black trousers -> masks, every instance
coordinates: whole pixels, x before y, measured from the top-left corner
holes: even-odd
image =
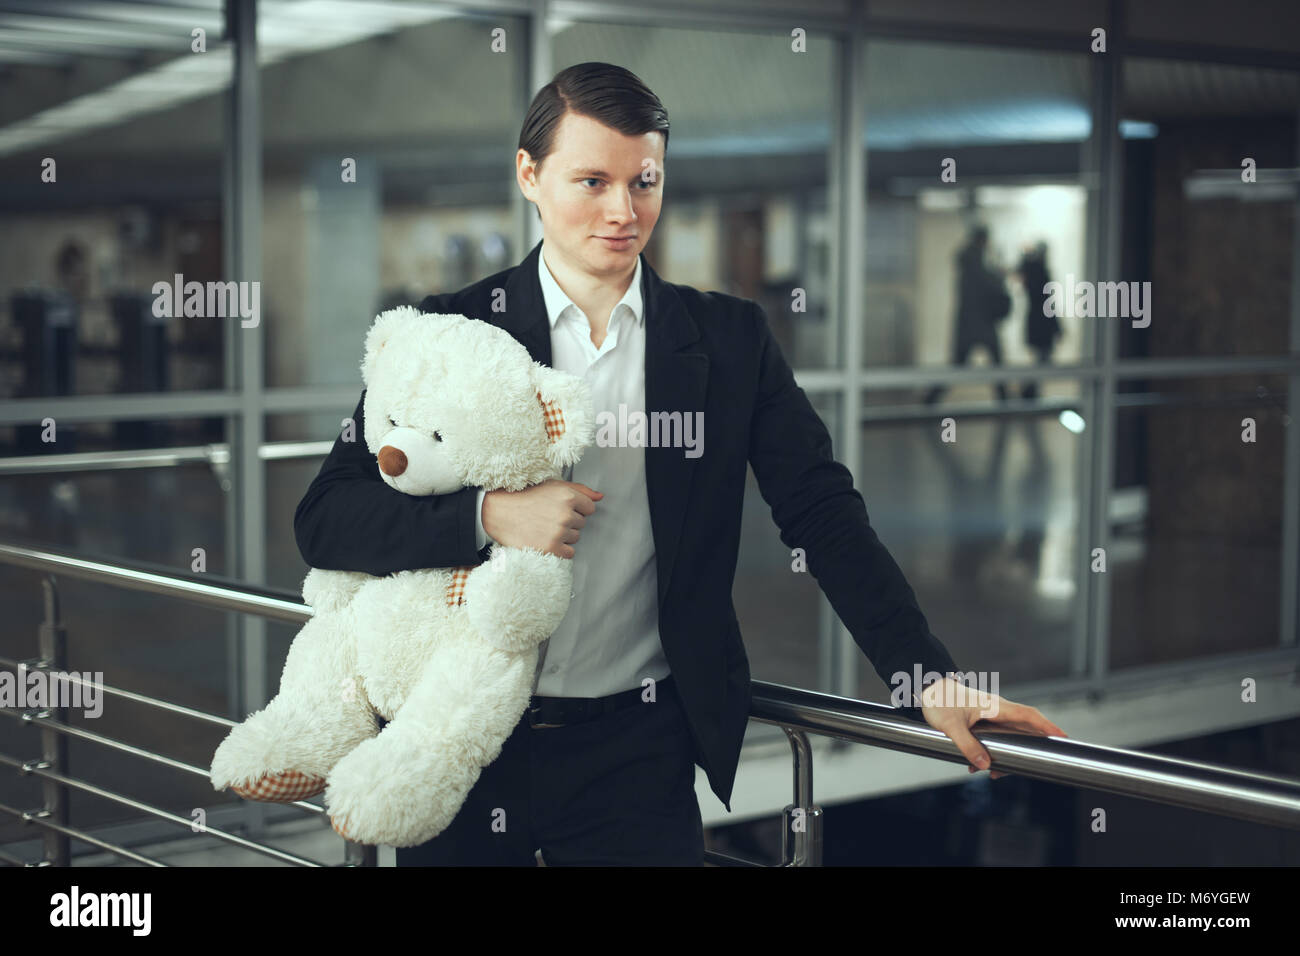
[[[517,724],[496,760],[484,768],[455,819],[439,836],[419,846],[396,849],[397,866],[537,866],[535,852],[540,849],[546,866],[702,866],[704,849],[702,819],[694,788],[693,744],[684,713],[675,694],[650,702],[640,702],[590,721],[558,727],[531,728],[526,716]]]

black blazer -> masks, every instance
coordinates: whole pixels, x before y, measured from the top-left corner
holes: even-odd
[[[750,707],[750,671],[731,597],[740,537],[743,496],[750,464],[786,547],[805,550],[808,568],[886,685],[895,672],[957,670],[945,648],[932,634],[900,569],[877,537],[848,470],[833,459],[830,435],[795,380],[758,304],[749,300],[663,281],[641,257],[646,330],[646,411],[704,412],[703,454],[688,459],[683,448],[646,448],[646,477],[658,576],[660,638],[696,743],[695,759],[728,810]],[[343,442],[340,437],[295,511],[295,536],[303,558],[311,567],[360,571],[380,576],[406,569],[477,564],[474,510],[478,488],[432,497],[409,497],[385,485],[363,440]],[[550,329],[538,274],[539,242],[523,262],[454,293],[427,296],[418,307],[426,313],[456,313],[491,322],[522,342],[536,361],[551,365]],[[357,437],[363,434],[363,393],[354,413]]]

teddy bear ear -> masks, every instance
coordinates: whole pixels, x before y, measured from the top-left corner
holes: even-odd
[[[546,455],[551,464],[559,470],[577,462],[594,437],[594,418],[588,386],[576,376],[534,362],[533,377],[542,424],[545,428],[548,441]]]
[[[421,322],[426,317],[417,309],[410,306],[402,306],[379,313],[366,335],[364,356],[361,365],[362,378],[367,388],[371,385],[378,360],[384,349],[391,339],[413,324]]]

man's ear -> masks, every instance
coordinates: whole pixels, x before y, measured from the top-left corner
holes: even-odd
[[[361,365],[362,379],[367,388],[371,385],[379,357],[385,348],[395,335],[401,334],[408,328],[425,320],[425,315],[412,306],[402,306],[379,313],[366,335],[364,356]]]
[[[559,470],[577,462],[585,449],[591,445],[594,437],[594,417],[589,390],[586,384],[576,376],[556,370],[535,362],[533,366],[533,380],[537,395],[540,419],[548,437],[547,458]]]

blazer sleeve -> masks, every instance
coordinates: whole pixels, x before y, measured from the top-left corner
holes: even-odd
[[[346,441],[340,436],[297,507],[294,519],[295,538],[302,557],[312,568],[358,571],[381,577],[400,570],[480,564],[475,538],[475,512],[478,488],[468,487],[453,493],[434,496],[408,496],[388,486],[380,476],[377,462],[364,441],[364,389],[353,416],[356,440]]]
[[[864,501],[853,485],[851,472],[833,458],[831,437],[795,378],[757,303],[751,303],[758,336],[758,382],[749,435],[749,461],[786,547],[804,549],[808,567],[835,610],[886,686],[893,690],[892,675],[903,672],[911,679],[914,666],[944,674],[958,670],[945,646],[932,634],[904,575],[871,526]]]

